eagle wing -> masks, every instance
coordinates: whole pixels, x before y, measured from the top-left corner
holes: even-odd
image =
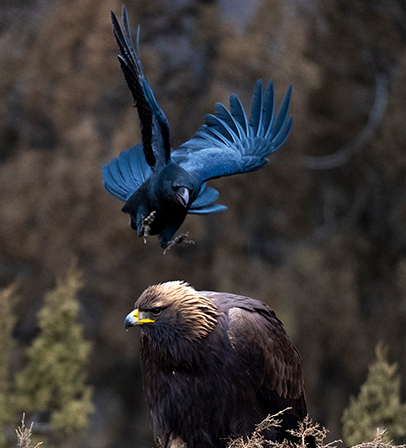
[[[257,387],[264,385],[271,390],[275,390],[281,397],[297,398],[303,393],[301,357],[286,334],[281,323],[271,310],[257,308],[252,310],[245,308],[234,307],[229,310],[229,319],[228,335],[232,346],[246,362],[252,366],[251,376]]]
[[[226,330],[231,346],[235,354],[235,369],[246,372],[257,397],[259,407],[265,409],[267,414],[275,414],[281,410],[291,407],[292,409],[283,414],[284,426],[288,428],[296,428],[298,419],[302,420],[307,414],[303,382],[302,361],[300,355],[287,335],[281,322],[271,308],[262,302],[247,297],[224,293],[204,291],[201,293],[213,300],[220,310],[228,315]]]
[[[190,140],[181,145],[179,149],[172,153],[172,158],[195,178],[202,182],[218,177],[258,170],[268,162],[266,157],[284,144],[288,137],[291,129],[292,120],[289,114],[289,107],[291,95],[291,85],[288,89],[278,114],[275,117],[275,103],[273,82],[269,81],[264,92],[262,86],[262,80],[257,80],[253,94],[250,118],[248,119],[237,95],[233,94],[230,98],[230,112],[222,103],[217,103],[215,107],[215,115],[208,114],[205,119],[205,123]]]
[[[297,421],[303,419],[307,414],[302,374],[302,362],[299,354],[286,334],[281,323],[276,317],[272,310],[260,303],[261,306],[254,305],[253,309],[248,307],[234,307],[229,310],[229,321],[228,334],[232,347],[238,353],[239,358],[246,368],[259,403],[266,409],[268,414],[275,414],[282,410],[289,408],[282,416],[284,427],[292,429],[297,428]]]

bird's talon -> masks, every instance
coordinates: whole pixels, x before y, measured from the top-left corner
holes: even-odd
[[[189,231],[186,231],[186,232],[179,235],[173,240],[169,241],[163,253],[165,254],[167,251],[171,249],[177,245],[182,243],[189,244],[195,244],[193,240],[189,240],[185,239],[189,236]]]
[[[152,211],[147,217],[143,217],[142,220],[142,235],[144,239],[144,244],[146,244],[146,239],[149,235],[151,230],[151,225],[155,218],[156,212],[157,211]]]

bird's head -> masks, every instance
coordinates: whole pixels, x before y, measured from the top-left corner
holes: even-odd
[[[173,186],[174,193],[174,197],[175,201],[185,208],[187,208],[189,204],[190,193],[190,189],[186,187],[182,186],[176,187],[178,186]]]
[[[179,167],[181,171],[178,174],[172,181],[171,185],[172,189],[172,199],[177,203],[186,209],[187,209],[194,200],[195,199],[194,194],[195,188],[192,180],[190,175],[186,171]]]
[[[168,200],[186,209],[188,208],[195,198],[195,189],[198,193],[198,189],[195,188],[193,180],[189,173],[172,161],[158,174],[156,183],[154,186],[156,195],[166,201]]]
[[[125,317],[125,329],[137,325],[142,325],[145,334],[156,341],[173,341],[179,338],[192,342],[204,338],[213,331],[217,323],[218,310],[215,304],[208,298],[202,295],[186,283],[181,281],[173,281],[148,287],[141,295],[135,304],[135,309]]]

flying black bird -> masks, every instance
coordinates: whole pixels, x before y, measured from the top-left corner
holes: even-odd
[[[155,432],[162,442],[164,448],[186,446],[190,448],[222,448],[230,436],[250,435],[256,425],[269,415],[290,408],[281,415],[281,426],[262,433],[267,440],[281,441],[285,438],[294,439],[287,429],[296,429],[307,414],[302,372],[301,358],[272,309],[262,302],[246,297],[231,294],[196,290],[184,282],[176,281],[148,287],[136,301],[134,310],[125,318],[125,328],[141,324],[141,359],[145,394],[149,406]],[[309,440],[309,446],[315,446],[313,441]]]
[[[134,99],[141,124],[142,142],[122,152],[102,169],[104,188],[115,197],[126,202],[121,211],[130,214],[130,226],[138,231],[138,236],[158,235],[162,248],[174,243],[170,241],[188,214],[211,214],[227,208],[215,203],[219,193],[205,183],[210,179],[257,170],[267,163],[266,157],[281,146],[287,139],[290,132],[292,120],[289,114],[291,91],[289,87],[279,112],[275,117],[274,85],[269,80],[264,93],[261,79],[256,82],[253,94],[250,118],[248,120],[237,94],[230,95],[230,112],[220,102],[215,105],[215,115],[208,114],[203,125],[192,138],[175,151],[171,151],[168,121],[156,101],[144,74],[139,51],[139,28],[136,49],[132,42],[127,12],[123,5],[122,12],[123,28],[112,11],[111,15],[114,33],[121,54],[118,58],[127,83]],[[174,241],[185,239],[182,235]]]

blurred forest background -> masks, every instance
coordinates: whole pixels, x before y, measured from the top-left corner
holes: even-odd
[[[59,446],[68,447],[152,447],[152,433],[140,378],[138,331],[124,332],[123,320],[142,291],[150,284],[178,279],[186,280],[198,289],[225,291],[261,299],[276,311],[303,357],[308,405],[311,416],[331,430],[331,438],[341,438],[341,416],[351,394],[357,394],[374,356],[374,346],[380,341],[388,347],[388,359],[399,364],[404,399],[406,387],[406,262],[405,229],[406,62],[405,45],[406,6],[403,0],[142,0],[126,2],[134,34],[141,23],[140,49],[146,75],[158,101],[170,122],[173,148],[190,138],[219,101],[227,105],[230,93],[237,93],[248,112],[255,80],[274,79],[278,105],[289,83],[293,85],[292,107],[293,129],[288,141],[261,171],[212,182],[220,192],[219,202],[230,207],[225,213],[203,217],[189,216],[182,227],[197,244],[180,246],[163,255],[155,236],[144,243],[128,225],[128,216],[120,212],[122,204],[102,189],[101,166],[140,139],[139,121],[117,59],[117,50],[110,23],[110,9],[120,16],[121,0],[1,0],[0,25],[0,288],[17,281],[18,295],[12,359],[12,375],[24,366],[24,352],[38,333],[38,314],[45,296],[76,259],[85,284],[79,295],[79,317],[86,339],[92,342],[88,381],[93,388],[94,411],[87,431]]]

